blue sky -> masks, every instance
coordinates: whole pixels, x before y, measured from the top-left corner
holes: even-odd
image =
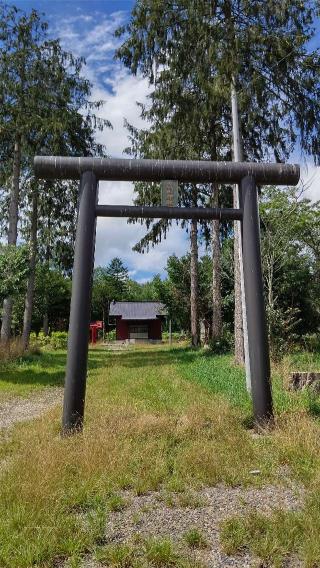
[[[137,127],[146,127],[139,116],[138,102],[146,102],[149,89],[147,81],[141,77],[132,77],[114,58],[114,53],[119,41],[113,37],[114,29],[128,21],[134,0],[17,0],[11,3],[24,10],[28,11],[34,8],[45,14],[45,18],[49,23],[49,32],[55,37],[59,37],[64,48],[76,55],[85,57],[87,64],[84,71],[93,84],[93,99],[101,99],[106,102],[98,115],[111,121],[113,129],[97,134],[97,138],[106,145],[109,156],[120,157],[128,143],[127,132],[124,126],[124,118]],[[134,253],[131,248],[145,234],[145,229],[137,224],[129,224],[123,219],[98,219],[95,265],[105,265],[115,256],[121,257],[128,267],[132,276],[139,281],[145,281],[157,273],[164,274],[164,268],[169,255],[175,253],[179,256],[188,251],[188,240],[185,232],[174,224],[165,240],[145,254]],[[100,182],[100,203],[112,203],[131,204],[133,197],[133,184],[122,182]],[[320,173],[311,164],[303,173],[303,179],[311,186],[307,195],[314,199],[320,198]],[[311,44],[314,49],[320,42],[315,39]],[[299,162],[299,156],[297,152],[293,159]]]

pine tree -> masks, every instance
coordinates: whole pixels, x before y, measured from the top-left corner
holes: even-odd
[[[148,132],[141,132],[132,138],[133,151],[145,157],[152,157],[161,147],[163,157],[178,158],[179,141],[183,139],[188,150],[184,152],[184,158],[197,157],[216,160],[231,159],[231,118],[230,97],[231,83],[235,80],[238,96],[245,160],[275,159],[282,162],[288,158],[299,138],[302,151],[319,161],[319,127],[320,121],[319,56],[317,52],[308,53],[307,44],[314,35],[314,22],[316,11],[313,2],[297,0],[218,0],[214,2],[203,0],[192,2],[188,0],[141,0],[135,4],[129,24],[118,31],[118,35],[127,34],[117,55],[134,74],[139,73],[148,78],[154,89],[147,106],[142,107],[142,116],[152,124]],[[213,266],[213,301],[216,311],[213,320],[213,334],[221,334],[220,257],[219,230],[214,222],[212,247],[215,254]],[[159,238],[159,233],[168,227],[160,222],[149,234],[150,238]],[[212,202],[217,203],[217,188],[212,186]]]
[[[107,121],[98,121],[93,111],[101,105],[101,101],[90,102],[91,86],[89,81],[80,75],[84,61],[63,50],[58,40],[49,40],[46,35],[47,25],[35,10],[26,15],[13,7],[9,8],[1,6],[2,15],[1,32],[1,74],[4,81],[1,87],[1,98],[4,102],[0,118],[0,124],[7,138],[7,145],[13,147],[13,181],[10,196],[10,204],[8,226],[8,244],[15,245],[17,240],[20,197],[20,180],[22,175],[30,192],[26,191],[27,205],[31,204],[30,247],[30,275],[26,299],[25,322],[22,341],[27,345],[30,330],[37,250],[38,220],[41,183],[32,180],[32,157],[37,153],[79,155],[102,152],[102,147],[94,143],[94,129],[110,125]],[[2,322],[2,339],[9,339],[12,302],[9,298],[4,304],[4,310]],[[63,191],[60,195],[59,226],[63,226],[65,200]],[[55,184],[47,185],[45,189],[54,188]],[[73,218],[75,211],[75,200],[73,200]]]

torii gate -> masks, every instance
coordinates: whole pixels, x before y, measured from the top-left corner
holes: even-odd
[[[242,251],[250,363],[252,382],[252,396],[255,421],[259,426],[267,423],[273,416],[273,409],[270,378],[270,363],[263,290],[263,282],[261,260],[257,184],[296,185],[300,177],[299,165],[266,163],[165,160],[140,160],[85,157],[58,157],[36,156],[34,160],[35,176],[45,179],[80,179],[80,193],[75,248],[65,384],[63,419],[62,429],[65,434],[82,430],[83,426],[86,386],[92,278],[95,246],[96,220],[97,216],[110,217],[241,220]],[[213,182],[239,184],[240,209],[229,209],[194,207],[154,207],[111,205],[98,205],[98,180],[127,181],[150,181],[177,180],[181,182],[206,183]]]

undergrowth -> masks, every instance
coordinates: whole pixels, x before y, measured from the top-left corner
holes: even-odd
[[[265,545],[264,557],[276,562],[280,554],[298,554],[309,568],[319,562],[319,550],[316,513],[320,500],[320,451],[319,423],[310,414],[303,398],[298,395],[283,399],[284,410],[278,411],[275,428],[266,435],[254,436],[246,426],[246,420],[250,407],[244,387],[240,390],[242,371],[232,366],[229,357],[209,357],[192,350],[151,346],[120,352],[107,352],[99,348],[91,351],[84,434],[60,438],[60,408],[54,409],[42,417],[15,428],[10,437],[4,435],[0,447],[1,470],[0,499],[0,565],[5,568],[54,567],[63,559],[75,560],[104,547],[106,518],[112,510],[120,511],[127,505],[120,496],[121,489],[130,489],[137,494],[158,490],[164,494],[179,493],[171,503],[187,503],[200,487],[222,483],[233,486],[263,485],[283,483],[281,468],[285,466],[292,481],[307,486],[307,498],[303,511],[290,513],[291,517],[282,527],[304,526],[305,546],[300,545],[290,534],[283,536],[281,552],[274,552],[272,533],[280,530],[282,520],[276,516],[261,522],[264,532],[259,541]],[[65,353],[47,353],[39,358],[37,372],[32,369],[36,361],[31,358],[25,369],[42,385],[50,365],[55,380],[61,380]],[[249,549],[254,553],[260,549],[246,529],[236,528],[241,536],[238,546],[233,542],[235,531],[227,525],[224,530],[225,545],[237,550]],[[251,470],[260,470],[260,476],[251,476]],[[149,562],[144,547],[143,552],[143,561]],[[237,405],[236,391],[243,401]],[[107,560],[110,566],[123,566]],[[242,520],[237,519],[235,527],[240,527]],[[175,562],[186,562],[177,557]]]

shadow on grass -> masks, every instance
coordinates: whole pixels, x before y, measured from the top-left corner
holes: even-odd
[[[33,354],[22,357],[3,366],[0,370],[0,390],[10,390],[10,385],[22,385],[45,386],[64,386],[64,381],[66,362],[66,351],[43,351],[39,354]],[[101,349],[89,350],[88,369],[92,370],[104,367],[106,364],[106,351]]]
[[[147,350],[133,350],[108,352],[117,359],[119,365],[130,368],[147,367],[153,367],[161,365],[182,364],[190,364],[197,359],[199,351],[186,347],[180,347],[182,348],[166,349],[157,349],[156,351],[145,349]]]
[[[320,396],[315,393],[309,392],[308,395],[307,403],[308,407],[308,412],[314,417],[318,419],[320,419]]]

